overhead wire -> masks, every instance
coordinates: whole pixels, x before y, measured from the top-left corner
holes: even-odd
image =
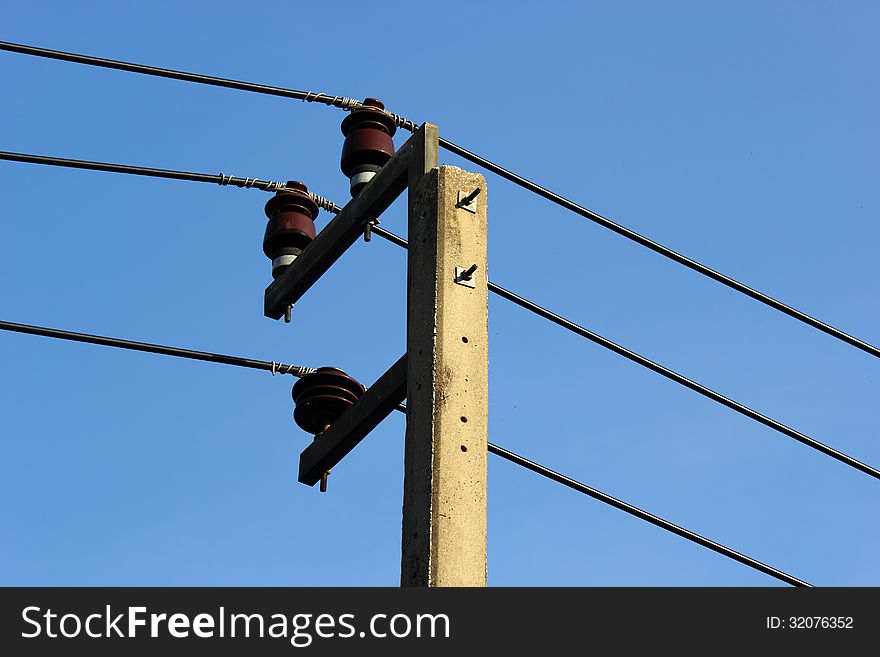
[[[0,44],[0,50],[16,53],[129,72],[227,88],[312,102],[338,107],[342,109],[360,105],[360,101],[354,99],[307,91],[303,91],[212,76],[157,67],[86,55],[3,41]]]
[[[488,285],[489,291],[533,313],[682,385],[829,456],[876,478],[880,479],[880,471],[833,448],[719,393],[573,322],[489,280]],[[166,178],[220,184],[231,184],[243,187],[252,187],[266,191],[277,191],[286,189],[282,183],[247,178],[170,170],[18,153],[0,152],[0,160],[4,160]],[[371,230],[381,237],[403,248],[407,248],[408,244],[406,240],[378,226],[373,226]],[[316,194],[310,194],[320,206],[331,213],[341,213],[341,208],[330,200]]]
[[[597,213],[518,175],[447,140],[440,138],[440,146],[556,204],[688,268],[827,334],[876,357],[880,357],[880,348],[817,319],[745,284],[681,254]]]
[[[626,502],[548,468],[489,442],[488,447],[489,452],[508,461],[593,498],[679,536],[796,587],[812,587],[808,583],[791,575],[736,551]]]
[[[880,471],[831,447],[750,408],[577,324],[489,280],[488,285],[489,291],[531,312],[616,353],[692,390],[829,456],[880,480]],[[287,189],[282,183],[247,178],[170,170],[9,152],[0,152],[0,160],[4,160],[164,178],[257,188],[266,191],[277,191]],[[403,248],[409,247],[406,240],[378,226],[372,226],[371,230],[381,237]],[[341,213],[341,208],[327,198],[311,193],[312,197],[320,207],[332,213]]]
[[[133,341],[110,337],[5,321],[0,321],[0,330],[111,347],[228,365],[266,371],[274,374],[290,374],[297,377],[314,372],[314,368],[280,362],[259,360],[229,355],[213,353],[149,343]]]
[[[525,309],[607,349],[698,393],[807,446],[875,478],[880,480],[880,471],[875,468],[839,451],[745,405],[715,391],[610,340],[498,285],[489,280],[488,285],[489,291]],[[403,248],[409,247],[407,240],[378,226],[373,226],[371,232]]]
[[[807,587],[812,586],[800,579],[709,539],[612,496],[568,477],[497,445],[488,442],[488,452],[542,476],[593,498],[745,565],[794,586]],[[0,330],[163,355],[268,371],[274,374],[291,374],[298,377],[314,372],[314,368],[279,363],[156,344],[5,321],[0,321]],[[406,406],[401,404],[395,409],[406,414]]]
[[[0,41],[0,51],[4,51],[135,73],[189,82],[281,97],[326,105],[349,111],[363,106],[362,101],[352,98],[311,91],[298,90],[164,68],[44,48],[22,44]],[[389,111],[387,114],[393,118],[398,126],[413,132],[418,127],[415,123]]]
[[[880,358],[880,348],[850,334],[732,278],[578,204],[450,141],[441,137],[438,142],[441,147],[554,203],[698,273],[707,277],[862,351]],[[227,88],[319,103],[349,111],[362,106],[361,101],[352,98],[272,86],[145,65],[9,42],[0,41],[0,50],[82,64]],[[417,128],[417,123],[386,110],[399,127],[412,131]]]
[[[109,163],[4,151],[0,151],[0,160],[98,171],[205,183],[246,188],[254,188],[268,192],[288,190],[285,183],[246,177],[244,178],[222,173],[212,174],[181,171],[140,166]]]
[[[683,265],[868,353],[880,357],[880,349],[768,296],[583,207],[441,137],[440,146],[518,185]],[[754,419],[828,455],[880,479],[880,472],[649,360],[575,324],[491,282],[491,291],[527,309]],[[295,90],[124,62],[4,42],[0,42],[1,50],[169,78],[315,102],[350,110],[361,106],[361,102],[351,98]],[[490,443],[490,452],[682,536],[796,586],[810,586],[804,582],[679,527]],[[2,329],[169,355],[267,370],[275,374],[279,367],[286,367],[289,374],[295,366],[155,345],[5,322],[0,322]],[[194,173],[18,154],[0,153],[2,159],[151,176],[277,191],[285,188],[283,183],[231,176]],[[406,241],[376,226],[373,231],[400,246],[406,246]],[[415,123],[388,111],[399,126],[412,131],[417,127]],[[318,196],[324,208],[333,211],[340,208]],[[297,368],[301,372],[310,368]]]

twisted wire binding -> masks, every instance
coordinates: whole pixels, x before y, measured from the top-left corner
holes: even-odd
[[[337,214],[341,212],[341,208],[334,203],[328,199],[322,196],[310,192],[310,196],[315,203],[321,208],[327,211],[332,213]]]
[[[386,112],[395,122],[398,127],[400,127],[411,132],[414,132],[418,129],[418,125],[412,121],[405,118],[397,114],[390,112]]]
[[[332,96],[322,93],[316,93],[308,91],[303,99],[303,102],[319,102],[338,107],[344,110],[349,111],[363,104],[358,100],[346,97]]]
[[[278,181],[265,181],[255,178],[252,179],[248,177],[243,179],[220,172],[218,175],[218,186],[225,186],[229,185],[246,188],[257,188],[268,192],[291,191],[299,191],[287,187],[285,183]],[[329,212],[336,214],[341,213],[341,208],[325,197],[310,192],[309,195],[319,207]]]
[[[288,189],[284,183],[272,181],[263,181],[257,178],[252,179],[248,177],[243,179],[230,175],[225,175],[222,171],[218,175],[218,186],[225,186],[230,185],[246,189],[255,188],[270,192],[275,191],[282,191]]]
[[[346,111],[352,111],[366,106],[361,101],[347,97],[332,96],[322,93],[318,93],[307,91],[302,102],[319,102],[338,107]],[[384,110],[387,115],[392,118],[397,126],[414,133],[419,128],[416,123],[390,111]]]
[[[286,365],[282,363],[277,363],[273,360],[271,363],[271,373],[273,377],[277,374],[290,374],[296,377],[301,377],[305,375],[314,373],[318,370],[315,368],[293,365],[294,364]]]

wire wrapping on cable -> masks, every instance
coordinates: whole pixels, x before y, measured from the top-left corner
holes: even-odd
[[[418,128],[418,124],[399,115],[391,112],[385,112],[394,120],[396,125],[410,132],[415,132]]]
[[[289,189],[284,182],[270,181],[264,181],[260,179],[246,177],[242,179],[231,175],[225,175],[222,171],[218,175],[219,180],[217,182],[219,186],[225,186],[229,185],[247,189],[254,188],[269,192],[286,191]]]
[[[340,108],[347,111],[350,111],[362,105],[361,101],[352,98],[337,96],[331,96],[322,92],[315,93],[311,91],[307,91],[302,99],[303,102],[318,102]]]
[[[341,208],[325,197],[312,193],[308,194],[318,206],[323,209],[334,214],[337,214],[341,212]]]
[[[277,374],[289,374],[297,377],[301,377],[310,374],[315,373],[318,369],[303,366],[299,366],[291,364],[286,366],[282,363],[277,363],[273,360],[271,363],[271,367],[270,371],[273,377]]]
[[[316,93],[308,90],[303,98],[303,102],[318,102],[343,109],[345,111],[352,111],[364,108],[375,110],[376,108],[365,105],[362,101],[348,97],[336,96],[331,96],[322,92]],[[418,124],[386,109],[382,111],[391,118],[397,126],[414,133],[418,128]]]

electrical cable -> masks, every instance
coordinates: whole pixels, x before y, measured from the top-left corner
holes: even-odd
[[[745,284],[681,254],[498,165],[441,137],[438,142],[441,147],[554,203],[688,268],[848,344],[876,357],[880,357],[880,348],[817,319]],[[362,106],[362,102],[350,98],[278,87],[173,70],[8,42],[0,42],[0,50],[113,69],[295,99],[338,107],[345,110],[352,110]],[[399,126],[411,131],[416,130],[417,124],[391,112],[386,112]]]
[[[163,355],[261,370],[268,371],[273,374],[291,374],[298,377],[315,371],[314,368],[284,364],[280,362],[258,360],[228,355],[205,352],[109,337],[4,321],[0,321],[0,330],[112,347]]]
[[[823,443],[754,410],[641,355],[626,348],[496,284],[489,281],[488,286],[489,291],[535,314],[669,379],[801,443],[875,478],[880,479],[880,471]],[[408,241],[378,226],[373,226],[371,232],[403,248],[408,248]]]
[[[490,281],[488,285],[490,291],[568,330],[573,332],[736,411],[808,446],[880,480],[880,471],[799,432],[750,408],[621,346]],[[257,188],[266,191],[276,191],[286,188],[281,183],[256,179],[178,171],[18,153],[0,152],[0,160],[60,166],[173,179]],[[407,241],[375,225],[373,232],[403,248],[407,248]],[[341,212],[341,208],[323,197],[312,194],[321,207],[333,213]]]
[[[794,586],[811,586],[808,583],[666,520],[534,462],[492,443],[487,443],[489,452],[540,475],[566,486],[684,538]],[[192,350],[181,348],[37,326],[0,321],[1,330],[150,353],[269,371],[273,373],[290,374],[300,376],[316,371],[311,368]],[[406,406],[401,404],[396,410],[406,413]]]
[[[126,62],[8,42],[0,42],[0,50],[17,53],[100,67],[209,85],[318,103],[345,108],[353,104],[360,105],[360,101],[341,97],[247,82],[138,64]]]
[[[0,41],[0,51],[4,51],[135,73],[177,80],[275,96],[327,105],[349,111],[363,106],[361,100],[317,92],[298,90],[182,71],[151,66],[81,54],[43,48],[10,42]],[[414,132],[418,126],[412,122],[387,110],[385,113],[392,117],[398,126]]]
[[[827,334],[876,357],[880,357],[880,348],[836,328],[711,268],[685,256],[634,231],[590,210],[535,183],[507,170],[492,162],[466,150],[440,137],[440,146],[564,208],[588,219],[630,240],[709,278]]]
[[[880,357],[879,349],[803,313],[630,230],[452,143],[441,138],[440,146],[502,177],[711,278],[865,351]],[[0,42],[0,50],[4,50],[205,84],[292,98],[350,109],[360,106],[360,102],[353,99],[262,85],[32,47]],[[489,452],[617,508],[795,586],[811,586],[805,582],[658,517],[493,444],[489,443]],[[298,366],[144,343],[0,321],[0,328],[17,332],[264,370],[300,376],[312,370]],[[274,191],[285,188],[282,183],[230,176],[203,174],[10,153],[0,153],[1,159],[220,184]],[[574,324],[496,285],[489,283],[493,292],[572,330],[606,347],[617,346],[616,352],[671,378],[705,394],[703,387]],[[398,245],[406,246],[406,240],[374,226],[375,231]],[[713,399],[742,412],[739,404],[715,393]],[[415,124],[393,114],[399,126],[413,131]],[[837,458],[844,456],[818,442],[821,451]],[[774,428],[774,421],[752,411],[758,420]],[[796,438],[819,449],[809,437],[798,434]]]
[[[488,451],[506,460],[602,502],[679,536],[789,584],[799,587],[809,587],[813,586],[806,582],[727,547],[603,492],[568,477],[496,445],[488,442]]]
[[[232,186],[246,188],[254,188],[269,192],[286,190],[287,186],[283,183],[253,178],[242,178],[222,173],[216,174],[197,173],[155,168],[99,162],[13,152],[0,151],[0,160],[100,171],[195,182],[210,183],[222,186]]]

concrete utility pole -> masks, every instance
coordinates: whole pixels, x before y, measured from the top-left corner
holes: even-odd
[[[406,398],[407,402],[401,581],[402,586],[486,586],[486,519],[488,356],[487,243],[486,183],[482,176],[438,164],[438,128],[425,123],[395,154],[391,140],[394,131],[378,100],[368,99],[370,105],[352,113],[343,123],[346,140],[342,160],[351,178],[354,197],[312,240],[307,229],[317,210],[304,185],[293,181],[271,202],[268,256],[273,257],[273,281],[264,295],[264,313],[279,320],[371,225],[407,187],[409,192],[407,352],[367,390],[339,369],[323,368],[303,376],[294,388],[296,423],[317,437],[300,455],[299,482],[312,486],[321,481],[324,490],[327,474]],[[306,246],[272,239],[290,235],[297,240],[307,235]]]
[[[488,399],[487,199],[485,178],[450,166],[438,167],[438,129],[427,123],[412,138],[418,140],[409,170],[409,229],[407,347],[408,364],[401,586],[486,586],[486,519]]]

